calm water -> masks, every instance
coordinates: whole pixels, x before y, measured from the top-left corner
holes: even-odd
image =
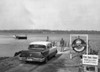
[[[46,40],[47,36],[49,36],[49,38],[51,41],[55,41],[58,42],[62,39],[60,38],[65,38],[63,39],[67,42],[69,42],[69,39],[70,35],[66,34],[36,34],[32,35],[28,35],[27,34],[28,38],[27,40],[18,40],[14,38],[13,39],[13,35],[0,35],[0,57],[3,56],[13,56],[16,51],[21,51],[19,50],[27,49],[30,42],[34,41],[45,40]],[[94,42],[94,43],[98,45],[97,47],[100,47],[100,35],[89,35],[89,39]]]

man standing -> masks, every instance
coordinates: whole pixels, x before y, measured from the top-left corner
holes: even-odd
[[[49,37],[48,35],[46,41],[49,41]]]
[[[64,51],[64,47],[65,41],[64,43],[63,37],[60,41],[61,51],[62,53]]]

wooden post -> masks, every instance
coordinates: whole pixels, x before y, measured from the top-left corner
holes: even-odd
[[[72,55],[70,50],[70,59],[72,59]]]
[[[70,46],[69,44],[70,50],[70,59],[72,59],[72,57],[71,50],[72,50],[71,43],[72,43],[71,40],[72,42],[71,37],[70,35]]]
[[[83,65],[84,69],[84,72],[86,72],[86,65]]]
[[[87,40],[87,56],[88,54],[88,50],[89,52],[88,45],[88,35],[86,35],[87,39],[86,42]]]
[[[95,72],[98,72],[98,68],[99,67],[95,66]]]

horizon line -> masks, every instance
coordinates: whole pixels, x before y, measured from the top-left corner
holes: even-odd
[[[6,31],[15,30],[19,31],[17,30],[41,30],[44,31],[42,30],[54,31],[100,31],[100,30],[57,30],[45,29],[2,29],[4,30],[0,30],[1,31]]]

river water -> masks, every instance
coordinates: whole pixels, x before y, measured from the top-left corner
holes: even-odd
[[[19,51],[24,49],[24,50],[28,48],[29,43],[33,41],[37,41],[46,40],[47,36],[49,36],[49,40],[51,41],[55,41],[58,42],[62,39],[60,38],[65,38],[63,39],[67,42],[69,42],[70,38],[70,35],[68,34],[33,34],[29,35],[31,34],[27,35],[28,39],[26,40],[19,40],[14,38],[13,35],[6,34],[4,35],[0,35],[0,57],[9,56],[13,56],[15,52]],[[99,48],[100,46],[100,35],[89,35],[89,39],[97,43]]]

